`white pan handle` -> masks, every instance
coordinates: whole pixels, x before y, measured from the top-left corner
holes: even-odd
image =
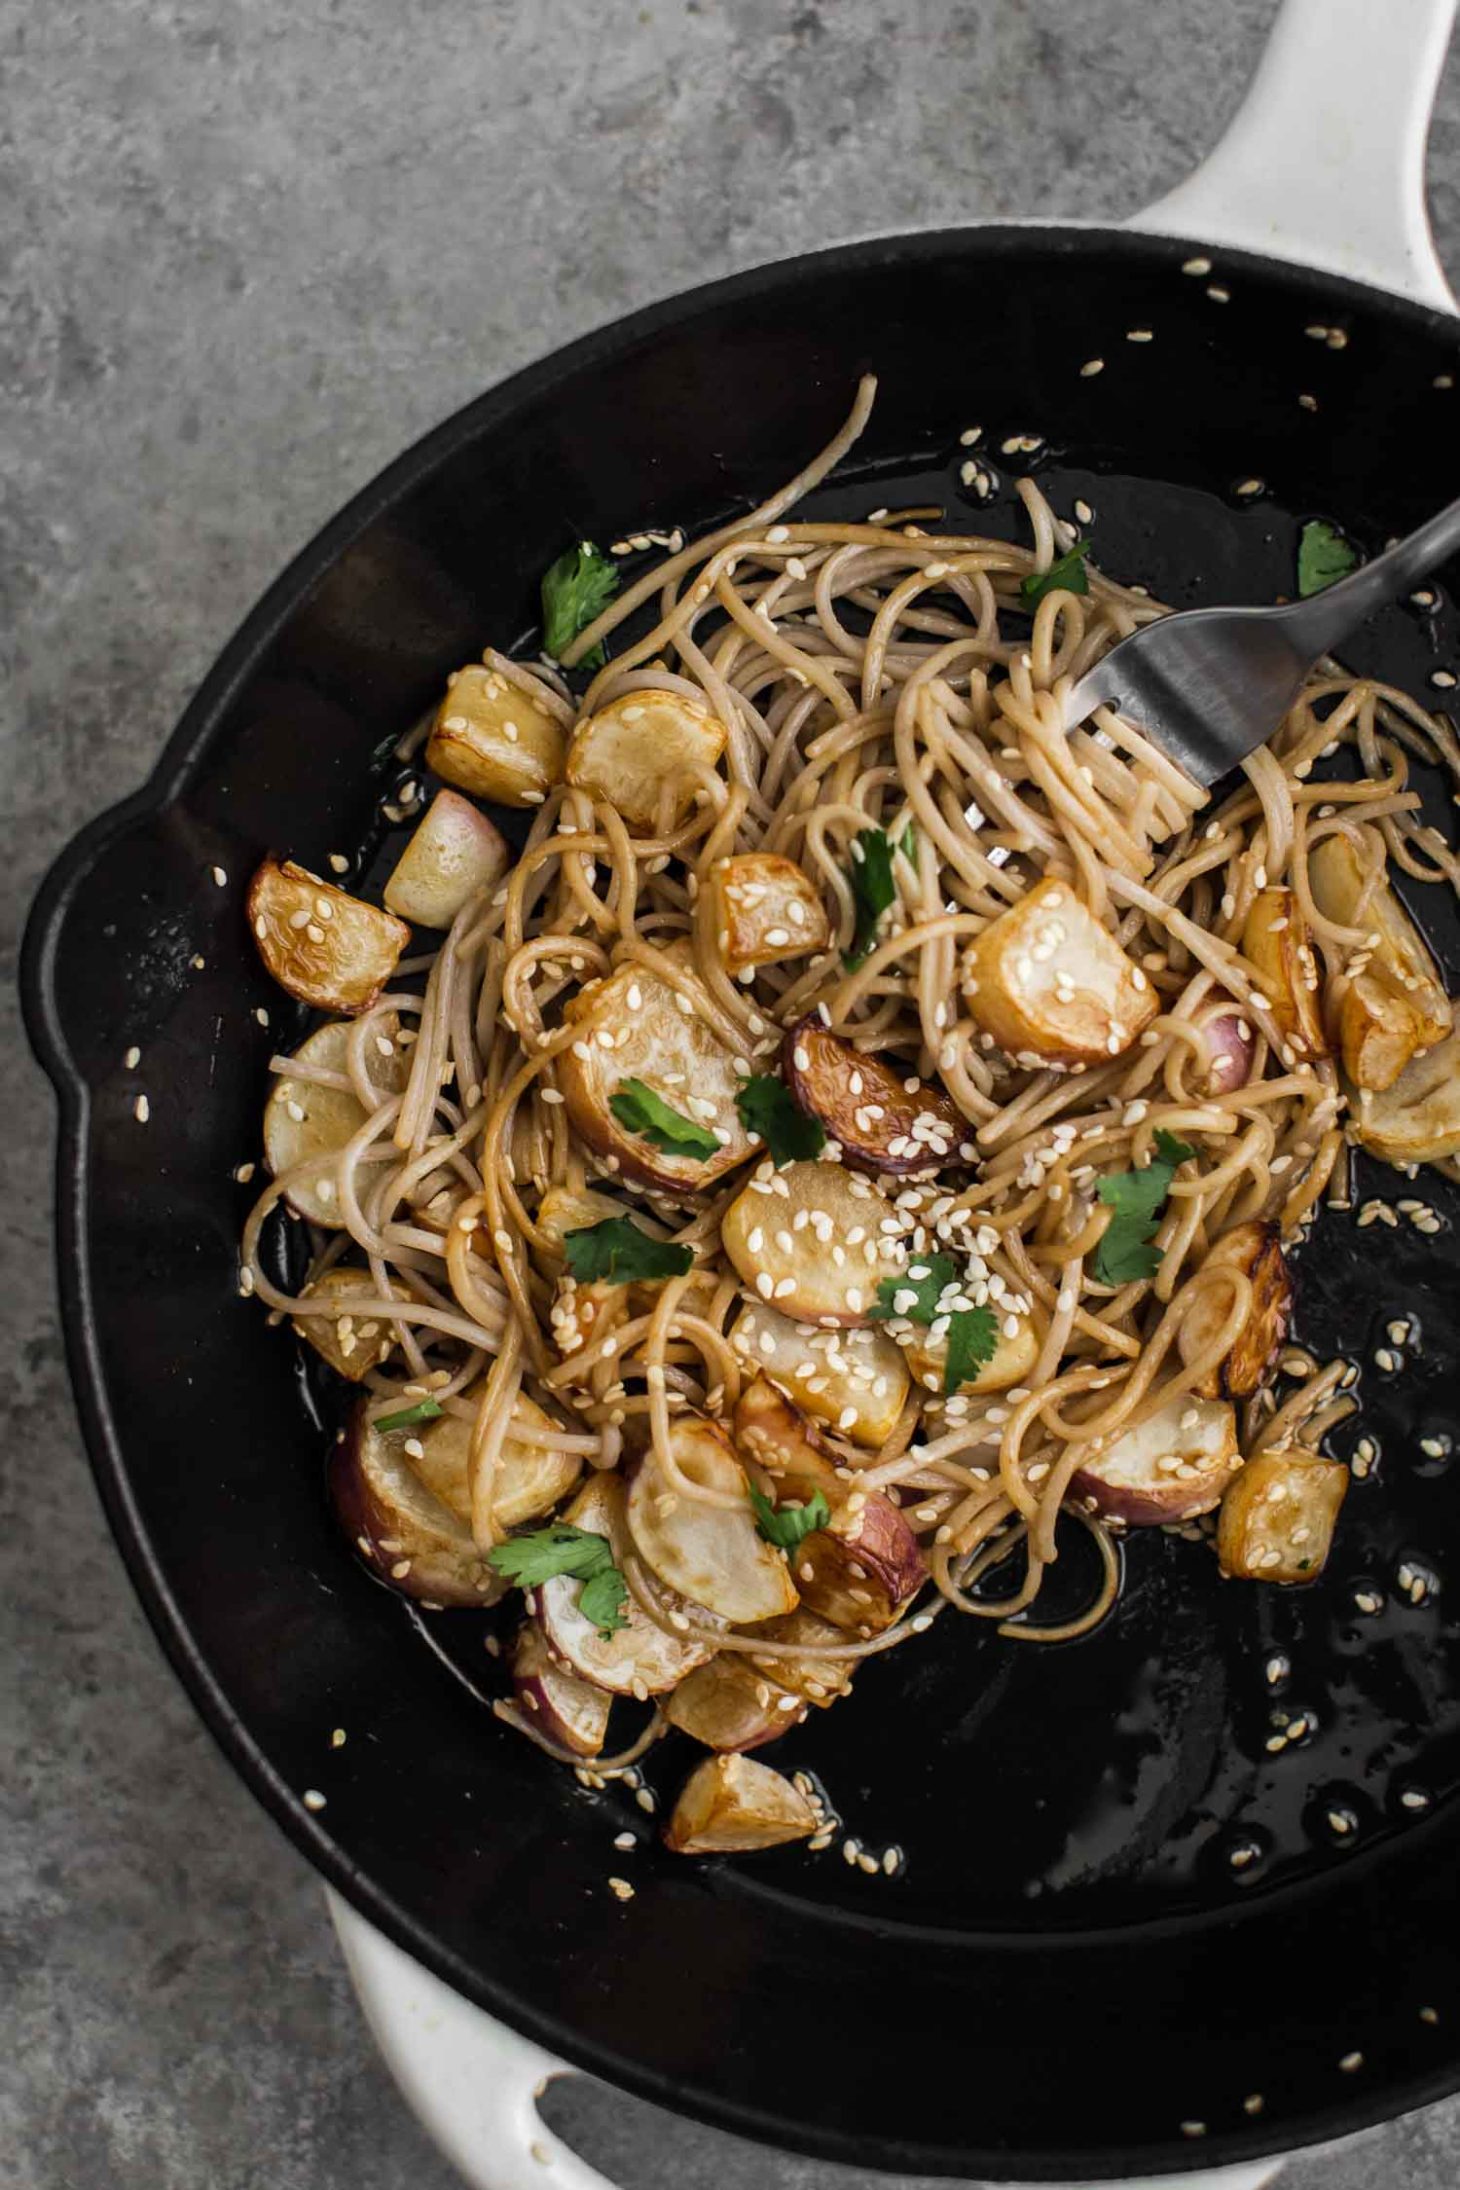
[[[1187,236],[1297,262],[1388,289],[1431,307],[1454,311],[1457,305],[1434,249],[1426,207],[1425,156],[1430,117],[1458,0],[1285,0],[1240,111],[1215,149],[1190,178],[1128,224],[1146,232]]]
[[[372,2033],[403,2092],[431,2136],[473,2190],[614,2190],[610,2183],[557,2138],[542,2121],[535,2104],[549,2081],[574,2070],[462,1999],[386,1939],[337,1894],[327,1889],[329,1908]],[[1144,2182],[1131,2190],[1259,2190],[1273,2182],[1278,2161]]]

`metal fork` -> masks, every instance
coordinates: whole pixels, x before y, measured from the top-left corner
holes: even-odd
[[[1110,705],[1138,725],[1203,788],[1210,788],[1278,728],[1313,666],[1381,607],[1414,585],[1460,546],[1460,504],[1458,499],[1384,554],[1307,599],[1270,607],[1219,607],[1179,612],[1145,625],[1117,645],[1077,682],[1069,698],[1065,723],[1074,729],[1099,706]]]

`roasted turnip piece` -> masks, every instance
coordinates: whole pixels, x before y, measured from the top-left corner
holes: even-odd
[[[1182,1521],[1216,1507],[1242,1462],[1231,1405],[1182,1393],[1136,1427],[1116,1435],[1103,1451],[1087,1460],[1071,1481],[1070,1494],[1103,1516],[1139,1526]]]
[[[761,1376],[743,1392],[736,1408],[735,1433],[739,1448],[771,1478],[775,1503],[805,1503],[819,1490],[832,1510],[828,1525],[807,1535],[790,1555],[803,1606],[838,1627],[873,1634],[893,1623],[927,1578],[927,1570],[913,1530],[900,1509],[882,1494],[862,1492],[839,1472],[808,1419],[767,1379]]]
[[[1361,1095],[1357,1108],[1355,1130],[1361,1145],[1386,1162],[1398,1166],[1437,1161],[1460,1153],[1460,1034],[1453,1034],[1434,1048],[1415,1058],[1389,1090],[1373,1095]]]
[[[428,767],[449,784],[478,797],[511,807],[536,806],[562,777],[566,739],[560,724],[517,685],[489,666],[470,665],[455,673],[436,715],[425,756]]]
[[[855,1661],[810,1655],[799,1657],[751,1653],[748,1662],[777,1686],[818,1708],[825,1708],[850,1691]],[[803,1606],[788,1616],[766,1624],[760,1632],[765,1641],[793,1645],[825,1646],[846,1643],[845,1631]]]
[[[1040,1333],[1028,1316],[1016,1316],[996,1308],[998,1333],[993,1354],[970,1378],[965,1378],[956,1388],[963,1393],[985,1393],[1013,1388],[1027,1379],[1037,1360],[1041,1343]],[[936,1324],[928,1329],[915,1328],[907,1346],[907,1360],[918,1383],[926,1390],[942,1395],[946,1390],[947,1336],[939,1332]]]
[[[1228,1268],[1248,1278],[1252,1288],[1252,1307],[1227,1355],[1210,1372],[1199,1388],[1207,1398],[1248,1399],[1265,1379],[1287,1335],[1292,1305],[1292,1288],[1276,1225],[1249,1221],[1223,1236],[1202,1264],[1202,1273]],[[1206,1350],[1225,1322],[1231,1303],[1231,1288],[1224,1283],[1202,1293],[1181,1326],[1178,1342],[1182,1362],[1190,1363]]]
[[[690,1775],[664,1830],[664,1841],[671,1851],[689,1855],[748,1852],[810,1838],[820,1822],[811,1802],[789,1781],[774,1770],[736,1753],[708,1758]]]
[[[831,933],[828,915],[813,882],[794,861],[774,853],[751,853],[719,861],[712,871],[717,943],[725,968],[732,976],[752,967],[789,960],[827,947]]]
[[[491,1517],[495,1530],[506,1530],[550,1511],[577,1481],[583,1465],[577,1455],[526,1442],[509,1428],[502,1445],[492,1490]],[[469,1461],[473,1423],[469,1417],[447,1414],[408,1433],[417,1451],[407,1454],[420,1480],[463,1519],[470,1522],[473,1511]],[[552,1431],[557,1426],[541,1407],[523,1393],[514,1404],[512,1424]]]
[[[481,1555],[467,1523],[418,1478],[404,1449],[409,1431],[380,1432],[367,1423],[362,1402],[343,1441],[331,1448],[328,1489],[343,1529],[369,1564],[401,1594],[443,1606],[487,1605],[503,1595],[506,1584]]]
[[[814,1013],[786,1032],[781,1055],[786,1082],[800,1108],[817,1118],[840,1147],[843,1163],[866,1172],[904,1175],[972,1159],[971,1130],[945,1095],[880,1057],[863,1053],[830,1032]]]
[[[1421,1017],[1407,998],[1390,988],[1369,972],[1359,972],[1344,985],[1336,1014],[1338,1043],[1345,1075],[1357,1088],[1381,1093],[1392,1087],[1413,1057],[1426,1046]]]
[[[906,1263],[892,1202],[874,1185],[832,1162],[797,1162],[749,1182],[722,1218],[722,1245],[740,1276],[762,1301],[772,1302],[792,1318],[831,1327],[871,1322],[881,1280],[896,1276]]]
[[[536,1222],[548,1252],[560,1257],[566,1254],[565,1241],[569,1232],[591,1228],[599,1223],[626,1215],[623,1204],[609,1196],[587,1189],[553,1186],[543,1194],[536,1213]]]
[[[1453,1026],[1453,1009],[1424,941],[1384,876],[1388,851],[1380,832],[1370,827],[1362,827],[1363,848],[1346,833],[1334,833],[1321,841],[1309,861],[1309,881],[1319,913],[1339,924],[1360,927],[1372,940],[1366,978],[1405,1009],[1387,1014],[1389,1040],[1366,1043],[1353,1039],[1358,1028],[1347,1029],[1341,1014],[1340,1033],[1346,1070],[1358,1086],[1382,1089],[1391,1085],[1412,1055],[1441,1041]],[[1376,1000],[1369,995],[1355,1009],[1355,1018],[1379,1018]],[[1402,1028],[1413,1047],[1396,1061],[1395,1033]],[[1376,869],[1380,878],[1361,907],[1366,880]],[[1388,1078],[1364,1078],[1365,1069],[1388,1072]],[[1360,986],[1357,977],[1349,995]]]
[[[727,740],[724,725],[703,704],[678,693],[649,689],[632,691],[576,725],[567,753],[565,773],[568,783],[614,806],[632,826],[647,828],[654,826],[666,785],[672,786],[670,821],[680,819],[693,798],[697,776],[715,770]]]
[[[658,1579],[681,1596],[736,1624],[754,1623],[793,1610],[799,1598],[784,1557],[759,1534],[750,1500],[748,1481],[724,1432],[705,1418],[680,1415],[672,1427],[672,1451],[675,1464],[688,1482],[734,1499],[733,1505],[715,1504],[675,1489],[652,1447],[640,1464],[628,1494],[627,1521],[636,1550]]]
[[[681,1009],[676,989],[640,967],[627,966],[582,992],[569,1009],[579,1037],[558,1059],[559,1083],[573,1127],[591,1148],[614,1159],[625,1177],[672,1189],[702,1189],[755,1154],[755,1145],[741,1122],[734,1101],[741,1082],[734,1070],[734,1057],[702,1019]],[[612,1101],[629,1079],[643,1084],[681,1119],[718,1144],[714,1155],[681,1154],[634,1130],[613,1113]]]
[[[1199,1078],[1196,1091],[1204,1100],[1219,1096],[1248,1085],[1258,1041],[1254,1028],[1238,1006],[1222,1005],[1209,1012],[1198,1021],[1210,1049],[1210,1066]]]
[[[972,1018],[1010,1057],[1035,1064],[1095,1065],[1127,1050],[1158,1011],[1157,1000],[1148,979],[1067,885],[1046,879],[988,926],[966,951],[963,968],[963,989]]]
[[[510,847],[492,822],[466,799],[450,789],[438,792],[405,848],[382,892],[386,907],[408,921],[439,930],[447,929],[470,898],[500,879],[511,859]]]
[[[520,1629],[514,1645],[511,1666],[514,1690],[518,1704],[534,1726],[550,1741],[580,1757],[589,1758],[602,1753],[612,1702],[610,1694],[560,1666],[553,1658],[538,1624],[529,1618]]]
[[[747,1306],[731,1331],[732,1342],[742,1361],[772,1377],[808,1415],[858,1444],[875,1449],[883,1443],[896,1424],[908,1391],[909,1375],[902,1349],[878,1326],[829,1331],[796,1322],[773,1307]]]
[[[343,1224],[336,1187],[336,1156],[367,1122],[367,1114],[352,1092],[321,1085],[307,1078],[283,1074],[276,1079],[263,1113],[263,1140],[266,1162],[274,1177],[308,1166],[289,1186],[287,1200],[302,1215],[321,1227],[338,1230]],[[314,1030],[295,1054],[300,1064],[342,1075],[346,1073],[349,1027],[337,1021]],[[387,1094],[397,1093],[404,1084],[407,1066],[404,1055],[393,1048],[388,1059],[375,1052],[368,1060],[373,1081]]]
[[[1324,1567],[1349,1480],[1346,1466],[1301,1449],[1288,1448],[1257,1454],[1241,1471],[1223,1498],[1217,1537],[1218,1558],[1223,1572],[1230,1576],[1288,1584],[1311,1582]]]
[[[1242,935],[1242,951],[1260,978],[1259,984],[1268,999],[1284,1042],[1298,1058],[1316,1058],[1328,1054],[1320,1011],[1320,978],[1318,965],[1305,922],[1292,890],[1272,885],[1257,892],[1248,911]]]
[[[581,1580],[559,1574],[535,1590],[536,1616],[553,1656],[581,1678],[613,1694],[644,1696],[665,1693],[712,1656],[712,1646],[665,1632],[642,1611],[630,1593],[621,1607],[627,1623],[608,1638],[580,1611]],[[614,1474],[593,1474],[562,1517],[571,1525],[607,1538],[620,1569],[629,1546],[623,1484]]]
[[[247,912],[259,953],[271,977],[294,998],[319,1010],[354,1015],[371,1006],[391,976],[410,937],[410,929],[394,915],[347,894],[298,865],[269,857],[260,864],[250,885]]]
[[[396,1343],[392,1327],[377,1315],[353,1316],[333,1313],[329,1315],[304,1315],[291,1318],[295,1330],[342,1378],[358,1383],[387,1357]],[[371,1273],[363,1267],[335,1264],[305,1286],[302,1298],[309,1300],[369,1299],[379,1297]]]
[[[768,1743],[805,1719],[808,1705],[795,1695],[777,1687],[741,1653],[723,1653],[681,1682],[665,1707],[670,1724],[717,1752],[743,1752]]]

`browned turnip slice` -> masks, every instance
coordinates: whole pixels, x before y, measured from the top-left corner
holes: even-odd
[[[802,1657],[750,1653],[748,1662],[774,1684],[817,1708],[825,1708],[850,1691],[855,1661],[809,1654]],[[783,1618],[767,1623],[759,1634],[766,1642],[823,1647],[847,1642],[844,1630],[803,1606]]]
[[[1360,843],[1346,833],[1334,833],[1323,839],[1309,858],[1309,881],[1317,911],[1340,925],[1360,927],[1372,941],[1367,976],[1409,1009],[1416,1038],[1412,1052],[1435,1045],[1451,1031],[1454,1011],[1423,939],[1386,879],[1387,848],[1379,831],[1369,825],[1359,825]],[[1359,1086],[1385,1087],[1393,1082],[1367,1080],[1349,1064],[1346,1048],[1345,1065]],[[1363,902],[1364,885],[1375,871],[1381,878]]]
[[[320,1010],[355,1015],[372,1005],[390,977],[410,937],[410,929],[390,913],[347,894],[294,863],[268,858],[257,869],[249,889],[247,911],[259,953],[271,977],[293,997]]]
[[[1202,1265],[1203,1272],[1229,1268],[1247,1277],[1252,1287],[1252,1308],[1225,1360],[1212,1369],[1202,1388],[1206,1397],[1248,1398],[1260,1387],[1286,1337],[1292,1306],[1291,1282],[1275,1225],[1253,1221],[1239,1226],[1219,1240]],[[1190,1363],[1211,1344],[1226,1319],[1231,1303],[1231,1287],[1224,1284],[1202,1291],[1180,1328],[1178,1344],[1182,1362]]]
[[[1339,1050],[1346,1076],[1356,1087],[1380,1093],[1392,1087],[1413,1057],[1425,1046],[1422,1018],[1408,998],[1389,988],[1369,972],[1360,972],[1344,985],[1336,1013]]]
[[[1224,1402],[1181,1394],[1134,1428],[1117,1434],[1103,1451],[1087,1460],[1071,1480],[1070,1495],[1102,1515],[1134,1525],[1156,1525],[1188,1519],[1216,1507],[1242,1461],[1232,1406]]]
[[[774,1770],[736,1753],[707,1758],[689,1777],[665,1826],[664,1841],[671,1851],[690,1855],[748,1852],[811,1837],[820,1821],[810,1801],[789,1781]]]
[[[581,993],[568,1012],[577,1029],[577,1040],[558,1060],[559,1083],[573,1127],[590,1147],[613,1160],[626,1177],[668,1188],[702,1189],[755,1154],[755,1145],[740,1120],[734,1099],[741,1082],[734,1069],[734,1057],[702,1019],[681,1009],[677,990],[647,970],[629,964]],[[715,1153],[687,1154],[666,1148],[616,1115],[612,1106],[627,1081],[639,1082],[715,1149]]]
[[[367,1115],[352,1092],[320,1085],[306,1077],[281,1074],[275,1081],[263,1114],[263,1143],[268,1168],[277,1177],[317,1158],[319,1171],[309,1168],[290,1184],[287,1200],[302,1215],[321,1227],[338,1230],[343,1224],[337,1196],[335,1157],[366,1122]],[[339,1021],[316,1028],[295,1054],[301,1065],[344,1075],[350,1027]],[[378,1039],[393,1042],[388,1058],[374,1051],[369,1060],[372,1079],[387,1094],[400,1091],[406,1077],[406,1059],[393,1045],[394,1021]]]
[[[402,853],[382,892],[386,908],[407,920],[437,930],[448,929],[466,901],[498,880],[511,862],[510,848],[498,829],[475,805],[449,788],[438,792]]]
[[[426,764],[444,781],[475,796],[514,808],[538,804],[562,777],[566,739],[557,720],[514,683],[490,666],[469,665],[454,674],[436,715],[426,751]]]
[[[506,1584],[481,1556],[467,1524],[418,1479],[404,1450],[408,1431],[382,1433],[367,1424],[363,1400],[343,1441],[331,1448],[328,1488],[340,1523],[365,1560],[401,1594],[445,1606],[487,1605],[503,1594]]]
[[[795,1608],[798,1596],[782,1555],[759,1534],[750,1500],[748,1481],[724,1432],[703,1417],[683,1415],[674,1418],[671,1449],[677,1468],[690,1484],[733,1498],[733,1504],[714,1504],[675,1487],[652,1448],[640,1464],[628,1494],[627,1519],[636,1550],[659,1580],[685,1598],[738,1625],[765,1620]]]
[[[905,1264],[899,1223],[890,1200],[875,1185],[832,1162],[794,1162],[775,1173],[766,1165],[731,1204],[722,1219],[722,1244],[741,1278],[758,1296],[797,1320],[832,1326],[866,1324],[872,1320],[881,1280],[895,1276]]]
[[[826,948],[830,940],[830,922],[819,893],[800,865],[776,853],[749,853],[717,862],[712,872],[717,942],[727,972],[735,976],[747,968],[789,960]]]
[[[1356,1134],[1362,1145],[1384,1161],[1397,1166],[1434,1162],[1460,1153],[1460,1034],[1455,1034],[1411,1062],[1390,1090],[1360,1098],[1356,1115]]]
[[[566,1235],[573,1231],[589,1229],[604,1221],[625,1216],[627,1212],[623,1204],[609,1196],[586,1189],[552,1186],[543,1194],[536,1213],[536,1222],[547,1250],[558,1257],[564,1256]],[[651,1226],[645,1222],[643,1229],[650,1230]]]
[[[775,1504],[805,1504],[819,1491],[831,1509],[828,1525],[807,1535],[789,1556],[804,1607],[840,1628],[877,1633],[893,1622],[927,1579],[927,1569],[912,1528],[899,1507],[882,1494],[864,1492],[838,1470],[811,1423],[771,1381],[760,1376],[742,1394],[736,1408],[735,1435],[741,1450],[771,1477]]]
[[[1274,885],[1257,892],[1248,911],[1242,937],[1242,951],[1259,976],[1284,1041],[1298,1057],[1320,1058],[1328,1053],[1320,1012],[1320,975],[1304,917],[1292,890]]]
[[[1157,999],[1146,976],[1066,884],[1048,880],[1037,884],[1021,901],[990,923],[964,954],[963,987],[971,1016],[1010,1057],[1063,1065],[1103,1063],[1129,1048],[1157,1012]]]
[[[808,1415],[858,1444],[875,1449],[883,1443],[896,1424],[910,1383],[903,1351],[879,1326],[830,1330],[796,1322],[773,1307],[760,1304],[744,1308],[730,1335],[741,1361],[773,1378]]]
[[[1327,1560],[1336,1521],[1348,1487],[1349,1474],[1345,1465],[1296,1447],[1257,1454],[1238,1474],[1223,1498],[1217,1538],[1219,1562],[1225,1575],[1287,1584],[1306,1583],[1316,1578]]]
[[[509,1529],[551,1510],[577,1482],[582,1466],[579,1456],[525,1441],[508,1430],[499,1459],[492,1494],[492,1521],[497,1530]],[[472,1512],[469,1459],[473,1424],[470,1418],[447,1413],[408,1434],[416,1450],[407,1454],[419,1478],[462,1519],[470,1523]],[[513,1424],[549,1431],[559,1426],[524,1393],[518,1397],[513,1410]]]
[[[1013,1388],[1029,1378],[1039,1354],[1041,1342],[1039,1331],[1028,1316],[1020,1316],[996,1307],[997,1335],[993,1355],[970,1377],[966,1378],[956,1387],[963,1392],[985,1393]],[[926,1390],[940,1394],[945,1393],[948,1343],[946,1333],[934,1334],[938,1319],[932,1328],[916,1327],[907,1345],[907,1357],[916,1380]]]
[[[744,1752],[774,1740],[807,1717],[807,1705],[796,1695],[778,1687],[751,1666],[745,1655],[725,1652],[680,1682],[665,1708],[670,1724],[717,1752]]]
[[[358,1383],[390,1354],[395,1342],[393,1329],[377,1315],[354,1315],[342,1312],[325,1315],[302,1315],[291,1318],[295,1331],[343,1378]],[[301,1298],[336,1303],[349,1299],[366,1300],[379,1297],[371,1273],[363,1267],[335,1264],[305,1286]]]
[[[536,1614],[552,1654],[578,1676],[614,1694],[643,1696],[664,1693],[712,1656],[712,1646],[667,1633],[646,1616],[630,1593],[621,1607],[627,1624],[607,1638],[580,1610],[581,1581],[560,1574],[535,1590]],[[623,1483],[615,1474],[594,1473],[562,1517],[573,1526],[605,1537],[620,1568],[630,1541],[625,1523]]]
[[[613,1698],[605,1690],[582,1679],[556,1662],[537,1623],[529,1618],[519,1630],[512,1650],[512,1677],[517,1702],[534,1726],[551,1741],[581,1757],[594,1757],[602,1752]]]
[[[675,692],[648,689],[632,691],[576,725],[566,756],[566,781],[613,806],[633,827],[653,827],[666,783],[676,786],[670,808],[671,821],[680,818],[690,804],[699,774],[715,770],[727,740],[724,725],[701,703]]]
[[[1211,1055],[1210,1067],[1198,1078],[1197,1093],[1206,1100],[1248,1085],[1256,1050],[1256,1032],[1240,1007],[1223,1004],[1212,1010],[1198,1021],[1207,1040]]]
[[[971,1130],[944,1093],[876,1055],[865,1053],[831,1033],[814,1013],[786,1032],[781,1059],[786,1082],[801,1110],[817,1118],[840,1147],[842,1162],[866,1172],[902,1175],[972,1160]]]

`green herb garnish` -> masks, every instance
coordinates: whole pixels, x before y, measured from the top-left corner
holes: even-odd
[[[774,1075],[754,1075],[736,1091],[736,1108],[746,1130],[759,1136],[777,1167],[793,1161],[816,1159],[825,1144],[827,1135],[819,1120],[801,1111],[788,1088]]]
[[[541,586],[544,652],[558,661],[575,638],[604,611],[619,589],[619,568],[589,541],[582,541],[567,550],[545,573]],[[584,655],[576,666],[587,670],[599,667],[606,656],[601,642]]]
[[[937,1253],[927,1257],[921,1257],[910,1267],[925,1272],[917,1279],[905,1272],[879,1282],[878,1303],[871,1311],[874,1317],[905,1319],[925,1327],[931,1324],[938,1312],[938,1302],[942,1294],[958,1277],[957,1265],[949,1255]],[[893,1303],[909,1293],[915,1296],[911,1306],[897,1307]]]
[[[998,1343],[998,1322],[993,1310],[986,1305],[953,1312],[949,1322],[943,1384],[945,1396],[950,1395],[975,1379],[979,1371],[993,1359]]]
[[[898,841],[898,848],[910,863],[915,863],[917,845],[916,824],[910,820]]]
[[[1059,590],[1082,596],[1089,594],[1089,583],[1086,561],[1090,546],[1088,541],[1077,539],[1068,551],[1053,562],[1047,572],[1030,573],[1023,578],[1020,588],[1021,598],[1027,606],[1037,605],[1047,594]]]
[[[721,1145],[711,1132],[670,1106],[640,1080],[631,1078],[624,1080],[609,1099],[609,1108],[618,1122],[667,1153],[705,1160],[718,1154]]]
[[[875,946],[881,917],[894,903],[897,893],[893,875],[893,844],[879,827],[861,830],[853,843],[849,875],[855,910],[855,924],[851,947],[843,953],[844,963],[851,970],[862,964]]]
[[[1297,559],[1297,581],[1299,598],[1308,598],[1348,575],[1357,567],[1359,559],[1356,548],[1327,520],[1311,520],[1302,526]]]
[[[407,1427],[439,1417],[443,1412],[443,1408],[436,1400],[427,1398],[410,1407],[375,1419],[373,1426],[377,1431],[386,1432]]]
[[[569,1231],[563,1239],[569,1275],[581,1282],[606,1282],[612,1284],[658,1280],[685,1274],[692,1267],[694,1256],[690,1245],[653,1238],[626,1218],[612,1217],[590,1227]]]
[[[1116,1212],[1096,1248],[1093,1272],[1098,1281],[1113,1287],[1152,1277],[1160,1266],[1161,1253],[1151,1245],[1177,1168],[1197,1151],[1162,1129],[1155,1136],[1156,1154],[1143,1171],[1110,1174],[1099,1182],[1098,1197]]]
[[[823,1491],[816,1489],[804,1503],[777,1507],[761,1492],[752,1488],[750,1494],[759,1533],[774,1546],[786,1552],[794,1551],[806,1536],[827,1526],[831,1517],[829,1504]]]
[[[628,1587],[614,1562],[609,1541],[599,1534],[561,1523],[508,1539],[488,1552],[488,1564],[524,1590],[530,1590],[562,1574],[582,1580],[579,1607],[605,1640],[629,1623],[622,1610]]]

